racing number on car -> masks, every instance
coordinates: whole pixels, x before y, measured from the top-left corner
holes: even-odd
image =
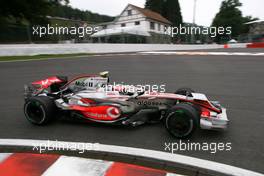
[[[93,82],[89,82],[88,85],[88,87],[93,87]]]

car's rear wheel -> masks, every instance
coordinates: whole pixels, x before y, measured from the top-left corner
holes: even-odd
[[[32,97],[26,100],[25,104],[24,105],[24,113],[28,121],[36,125],[42,125],[46,124],[52,120],[56,115],[56,106],[54,103],[53,99],[49,98],[51,97],[40,96],[38,97]]]
[[[166,118],[166,127],[169,133],[173,135],[174,137],[184,139],[182,138],[187,138],[191,136],[198,126],[199,118],[198,114],[193,106],[189,104],[181,103],[183,104],[178,104],[173,107],[170,109]]]

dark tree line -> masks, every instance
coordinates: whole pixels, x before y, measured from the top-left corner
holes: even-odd
[[[62,17],[70,19],[72,19],[86,21],[93,23],[108,22],[114,20],[114,17],[112,17],[105,15],[101,15],[97,13],[95,13],[88,11],[84,11],[68,6],[63,5],[65,6],[59,5],[55,10],[54,8],[50,16]]]
[[[178,0],[146,0],[145,7],[146,8],[156,12],[160,14],[164,17],[171,21],[174,26],[178,26],[183,23],[181,12],[180,4],[179,4]]]
[[[64,3],[67,4],[69,0],[10,0],[6,1],[2,1],[1,3],[0,10],[0,17],[3,21],[4,19],[8,20],[9,18],[15,20],[16,22],[20,22],[24,20],[26,20],[30,22],[31,23],[41,23],[46,22],[46,16],[51,10],[51,9]]]
[[[4,23],[10,21],[14,21],[17,23],[22,23],[26,21],[31,24],[40,24],[49,22],[45,16],[54,16],[67,18],[86,21],[91,22],[101,22],[110,21],[114,18],[104,15],[100,15],[96,13],[93,13],[89,11],[82,11],[78,9],[75,9],[67,5],[69,2],[69,0],[9,0],[7,1],[2,1],[0,7],[0,23]]]

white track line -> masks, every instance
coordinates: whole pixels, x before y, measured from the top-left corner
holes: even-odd
[[[187,166],[191,169],[201,170],[202,169],[208,170],[208,172],[213,171],[219,172],[227,175],[240,176],[264,176],[263,174],[247,170],[232,166],[206,160],[199,159],[192,157],[176,154],[172,154],[164,152],[135,148],[110,145],[98,144],[93,144],[97,146],[96,148],[91,148],[91,150],[99,152],[106,152],[120,154],[142,157],[152,158],[165,161]],[[84,146],[88,143],[79,143],[59,141],[52,141],[38,140],[8,139],[0,139],[0,146],[21,146],[36,147],[36,145],[40,146],[53,147],[52,143],[56,143],[56,145],[63,146],[73,146],[77,144],[80,146]]]
[[[11,153],[0,153],[0,165],[1,163],[2,162],[11,155],[13,154]]]
[[[255,53],[239,52],[197,52],[193,51],[185,52],[186,51],[182,52],[175,52],[167,51],[169,52],[163,51],[165,52],[160,51],[162,52],[138,52],[141,54],[148,54],[152,55],[150,54],[157,55],[189,55],[193,56],[198,55],[205,56],[209,55],[226,56],[234,56],[232,55],[237,56],[264,56],[264,53]]]

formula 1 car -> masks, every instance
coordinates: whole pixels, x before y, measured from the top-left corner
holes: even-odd
[[[148,123],[164,122],[168,132],[177,138],[185,138],[190,137],[197,128],[212,130],[223,129],[227,128],[228,120],[225,108],[215,101],[209,101],[205,95],[200,93],[196,93],[192,90],[188,88],[183,88],[178,90],[174,93],[168,93],[154,92],[142,90],[133,92],[125,90],[122,86],[112,86],[109,83],[109,72],[102,72],[97,75],[85,75],[76,77],[70,81],[64,76],[54,76],[43,80],[32,82],[29,86],[25,86],[25,96],[24,113],[28,121],[37,125],[42,125],[46,124],[55,118],[59,114],[65,114],[72,118],[82,119],[86,121],[111,124],[117,124],[135,127],[141,125]]]

